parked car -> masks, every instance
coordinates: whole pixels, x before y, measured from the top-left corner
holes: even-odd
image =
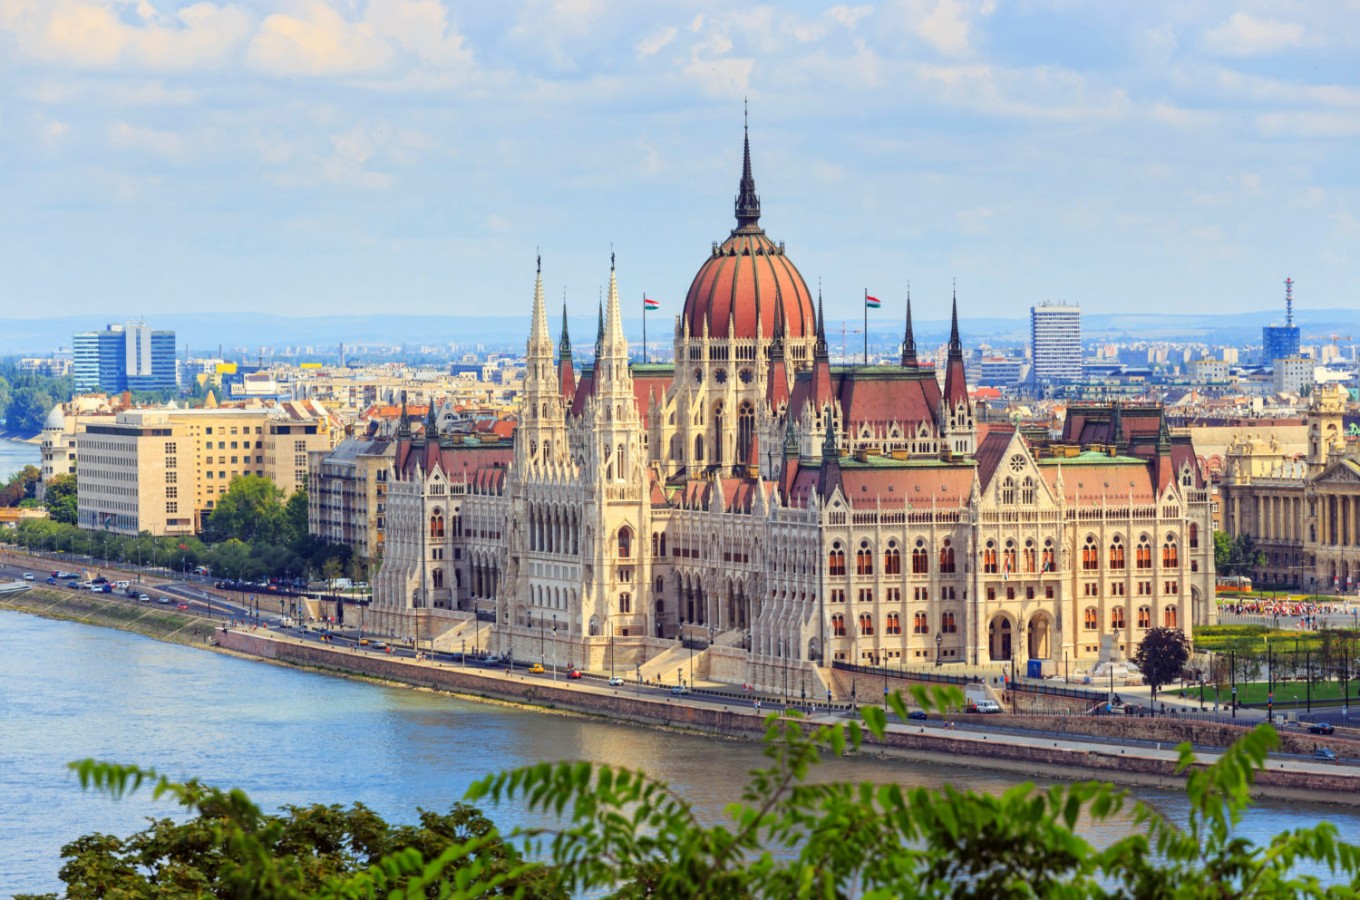
[[[1319,747],[1314,750],[1313,757],[1317,760],[1336,762],[1338,758],[1336,751],[1327,747]]]
[[[1320,722],[1316,723],[1312,723],[1307,726],[1307,731],[1312,734],[1327,735],[1333,734],[1335,729],[1332,724],[1325,722]]]
[[[995,714],[1003,712],[1000,706],[996,701],[986,699],[976,701],[967,707],[967,711],[973,713]]]
[[[624,683],[624,679],[619,676],[612,676],[608,681],[609,686],[622,686]]]

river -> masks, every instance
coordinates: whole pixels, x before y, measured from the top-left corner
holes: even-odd
[[[16,440],[0,439],[0,484],[7,482],[10,477],[27,465],[41,466],[41,455],[39,445]]]
[[[747,771],[762,763],[758,746],[523,710],[337,678],[165,643],[124,632],[0,611],[0,761],[0,894],[59,890],[60,846],[78,836],[97,831],[125,836],[142,827],[148,815],[172,815],[175,808],[140,794],[117,801],[82,791],[64,763],[86,757],[150,766],[175,779],[196,776],[209,783],[243,788],[267,809],[286,804],[363,802],[390,820],[413,821],[417,806],[443,810],[460,798],[471,781],[494,770],[545,760],[582,759],[635,766],[669,782],[711,821],[739,794]],[[836,758],[817,769],[818,777],[966,787],[998,793],[1013,782],[1010,777],[966,768]],[[1360,815],[1319,807],[1280,804],[1255,806],[1244,821],[1242,832],[1260,843],[1280,829],[1304,826],[1330,816],[1347,836],[1360,833]],[[1185,821],[1185,799],[1173,793],[1143,790],[1138,794],[1173,819]],[[1082,829],[1085,837],[1102,844],[1128,833],[1127,817]],[[498,808],[492,814],[503,827],[525,822],[522,809]]]

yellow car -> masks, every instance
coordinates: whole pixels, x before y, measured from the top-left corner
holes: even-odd
[[[543,665],[537,663],[530,666],[528,670],[529,674],[543,674],[545,670]]]

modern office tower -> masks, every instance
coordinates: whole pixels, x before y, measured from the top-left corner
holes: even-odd
[[[1292,305],[1292,278],[1286,278],[1286,318],[1285,325],[1271,325],[1263,327],[1262,334],[1263,349],[1261,363],[1268,366],[1273,365],[1274,361],[1298,357],[1300,349],[1300,329],[1294,325]]]
[[[1060,383],[1078,380],[1082,374],[1081,315],[1079,306],[1055,303],[1045,303],[1031,308],[1032,354],[1032,378],[1035,383]]]
[[[121,324],[109,324],[103,332],[84,332],[73,335],[73,366],[74,386],[77,393],[102,392],[113,394],[126,390],[151,391],[176,388],[175,335],[173,331],[152,329],[140,322]]]

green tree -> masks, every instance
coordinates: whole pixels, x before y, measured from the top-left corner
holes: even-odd
[[[299,487],[288,498],[284,506],[284,517],[288,535],[287,542],[294,546],[309,534],[308,517],[308,508],[309,498],[305,488]]]
[[[6,428],[11,432],[27,435],[34,435],[40,433],[47,416],[56,402],[52,394],[39,387],[15,387],[5,408]]]
[[[78,499],[77,476],[72,474],[62,474],[54,477],[45,489],[45,500],[49,517],[56,522],[73,525],[77,523],[77,509]]]
[[[1157,691],[1162,686],[1178,679],[1183,672],[1190,655],[1190,644],[1183,632],[1178,629],[1158,627],[1148,631],[1139,645],[1133,659],[1151,689],[1151,701],[1155,713]]]
[[[1215,566],[1217,574],[1221,576],[1248,574],[1252,569],[1264,566],[1266,562],[1265,553],[1256,548],[1253,536],[1246,532],[1234,537],[1223,531],[1214,531]]]
[[[34,498],[36,486],[41,481],[41,472],[36,466],[26,465],[20,471],[16,472],[0,490],[0,506],[12,507],[19,506],[22,500]]]
[[[87,761],[72,764],[84,783],[116,796],[150,782],[158,796],[169,793],[194,816],[181,826],[152,823],[150,844],[92,834],[67,846],[62,877],[75,897],[201,896],[266,898],[477,897],[523,889],[523,896],[605,896],[613,898],[980,898],[1310,898],[1353,896],[1360,888],[1360,848],[1343,841],[1328,822],[1279,834],[1262,847],[1235,833],[1256,776],[1279,739],[1268,724],[1249,732],[1210,765],[1198,765],[1188,744],[1179,748],[1178,770],[1186,781],[1188,824],[1182,828],[1108,784],[1089,782],[1042,788],[1020,783],[998,797],[957,790],[841,782],[809,783],[808,775],[824,756],[856,752],[886,735],[888,713],[869,705],[861,722],[810,725],[795,714],[767,719],[765,766],[754,771],[741,797],[728,805],[724,822],[706,824],[686,799],[644,773],[620,767],[582,763],[538,764],[488,777],[470,787],[467,800],[525,806],[542,824],[511,834],[524,844],[520,855],[476,815],[477,827],[432,827],[422,812],[420,839],[399,840],[365,808],[309,807],[266,817],[240,792],[172,783],[148,771]],[[1079,832],[1127,808],[1136,826],[1129,836],[1097,850]],[[940,710],[963,701],[957,688],[912,689],[918,706]],[[1326,888],[1304,870],[1327,869],[1337,883]],[[889,706],[904,721],[908,706],[894,693]]]
[[[232,479],[228,490],[219,496],[207,521],[208,529],[216,539],[235,539],[249,543],[257,539],[272,542],[284,541],[289,537],[285,517],[281,491],[271,479],[265,476],[246,474]]]

